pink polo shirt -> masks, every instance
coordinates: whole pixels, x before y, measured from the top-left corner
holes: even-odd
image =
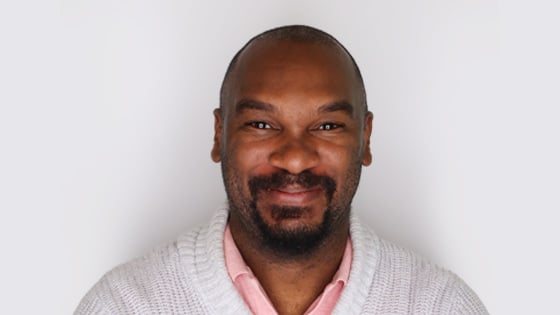
[[[234,241],[230,231],[229,225],[227,225],[225,230],[224,241],[224,248],[225,260],[228,273],[234,284],[246,303],[254,314],[277,314],[277,312],[257,279],[244,261]],[[341,263],[331,282],[327,285],[322,293],[311,305],[305,313],[307,315],[314,315],[331,314],[349,277],[352,259],[352,248],[350,239],[348,239]]]

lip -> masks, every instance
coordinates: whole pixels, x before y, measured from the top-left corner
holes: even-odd
[[[269,199],[272,203],[286,205],[301,205],[309,203],[318,198],[322,196],[323,190],[321,187],[304,188],[300,186],[291,185],[289,186],[285,186],[278,189],[273,189],[265,191],[266,199]]]

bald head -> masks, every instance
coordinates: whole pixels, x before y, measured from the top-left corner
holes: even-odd
[[[220,109],[231,106],[234,101],[231,96],[232,81],[234,76],[233,73],[238,70],[238,64],[247,61],[243,59],[254,57],[252,50],[262,48],[262,44],[267,43],[290,42],[296,45],[305,46],[321,46],[338,54],[341,58],[346,60],[353,73],[353,81],[360,97],[358,106],[362,109],[364,113],[367,112],[367,105],[365,88],[359,68],[353,58],[343,45],[338,42],[334,37],[325,32],[308,26],[300,25],[293,25],[276,28],[266,31],[254,37],[245,44],[236,54],[231,61],[227,69],[220,91]]]

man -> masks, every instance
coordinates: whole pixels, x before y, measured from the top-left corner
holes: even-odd
[[[358,185],[362,167],[371,164],[370,139],[373,115],[368,111],[364,86],[358,67],[351,56],[337,40],[322,31],[305,26],[288,26],[267,31],[250,40],[234,57],[227,71],[222,85],[219,108],[215,110],[215,133],[211,159],[221,163],[229,208],[218,212],[207,227],[183,235],[174,243],[161,248],[142,258],[116,268],[103,277],[81,302],[77,314],[290,314],[485,314],[486,310],[477,297],[458,277],[378,238],[351,213],[351,202]]]

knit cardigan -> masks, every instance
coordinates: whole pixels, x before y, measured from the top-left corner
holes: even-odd
[[[106,274],[84,297],[74,314],[214,314],[218,315],[251,314],[249,309],[237,291],[228,275],[224,261],[223,244],[224,231],[228,216],[228,210],[220,210],[213,217],[208,226],[184,234],[171,244],[158,248],[147,255],[117,267]],[[406,250],[380,239],[369,229],[361,225],[358,218],[352,213],[350,232],[353,249],[353,256],[349,279],[332,314],[488,314],[477,295],[456,275],[432,264]]]

